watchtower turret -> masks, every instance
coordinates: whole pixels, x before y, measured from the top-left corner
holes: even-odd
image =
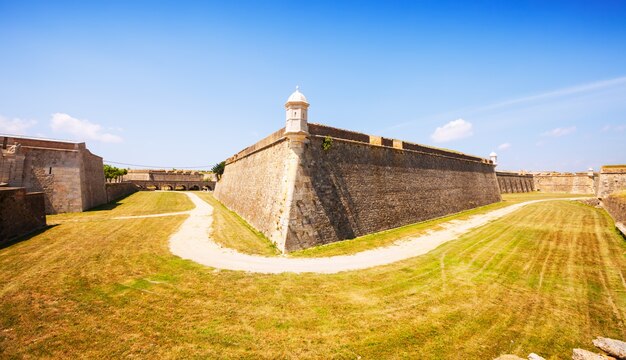
[[[498,156],[497,155],[495,152],[491,152],[489,155],[490,159],[494,165],[497,165],[498,164],[497,161]]]
[[[286,113],[286,134],[295,133],[308,134],[307,115],[309,104],[307,101],[305,96],[299,91],[299,87],[296,87],[296,89],[289,97],[285,105]]]

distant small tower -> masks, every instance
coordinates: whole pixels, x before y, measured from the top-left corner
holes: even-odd
[[[491,152],[489,155],[490,159],[494,165],[497,165],[497,154],[495,152]]]
[[[286,133],[304,133],[308,134],[307,116],[307,112],[309,105],[305,96],[299,91],[299,87],[297,86],[295,91],[290,95],[285,105],[286,113]]]
[[[590,167],[588,170],[587,175],[590,177],[594,177],[594,169]]]

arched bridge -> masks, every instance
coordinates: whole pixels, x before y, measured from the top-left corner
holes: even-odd
[[[180,191],[189,190],[206,190],[211,191],[215,189],[215,181],[187,181],[181,180],[175,181],[161,180],[163,181],[149,180],[131,180],[126,182],[132,183],[136,185],[142,190],[163,190],[172,191],[176,190]]]

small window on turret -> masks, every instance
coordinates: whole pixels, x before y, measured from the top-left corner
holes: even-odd
[[[52,167],[49,167],[49,174],[53,173],[52,172]]]

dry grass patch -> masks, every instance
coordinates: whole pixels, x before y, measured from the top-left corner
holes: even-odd
[[[463,220],[475,215],[482,214],[517,203],[531,200],[546,199],[554,199],[570,197],[584,197],[589,195],[558,194],[532,192],[534,193],[503,194],[503,202],[492,204],[439,218],[408,225],[401,227],[329,244],[289,253],[288,256],[297,257],[324,257],[351,254],[383,246],[388,246],[400,241],[423,234],[429,231],[439,229],[441,224],[453,220]],[[219,244],[227,248],[231,248],[243,253],[267,256],[279,256],[280,252],[270,240],[235,213],[229,210],[214,197],[212,193],[200,192],[196,194],[214,208],[214,219],[212,237]]]
[[[372,249],[383,246],[389,246],[401,241],[425,234],[429,231],[441,229],[441,224],[454,220],[464,220],[476,215],[482,214],[514,204],[531,200],[542,200],[575,197],[583,197],[588,195],[556,194],[534,192],[532,193],[504,194],[502,196],[503,201],[454,214],[375,233],[362,236],[354,239],[337,242],[310,248],[288,254],[294,257],[323,257],[352,254],[358,252]]]
[[[217,243],[227,248],[231,248],[243,253],[267,256],[276,256],[280,254],[274,243],[257,230],[250,225],[236,213],[228,209],[215,198],[212,193],[206,192],[196,192],[197,195],[213,207],[213,220],[211,237]]]
[[[141,191],[130,195],[122,199],[106,204],[97,207],[81,213],[69,213],[47,216],[48,223],[53,224],[60,223],[68,220],[77,221],[103,219],[120,216],[128,216],[145,215],[192,210],[194,206],[190,199],[184,193],[172,192],[148,191]]]
[[[562,358],[570,357],[572,347],[591,348],[590,340],[597,335],[626,338],[626,288],[622,282],[626,271],[626,244],[617,236],[605,211],[571,202],[553,202],[531,205],[419,257],[373,269],[329,275],[262,275],[210,269],[170,255],[167,239],[186,216],[160,218],[63,223],[25,241],[0,250],[0,358],[42,357],[47,358],[342,358],[441,358],[490,359],[507,352],[524,356],[531,352]]]

